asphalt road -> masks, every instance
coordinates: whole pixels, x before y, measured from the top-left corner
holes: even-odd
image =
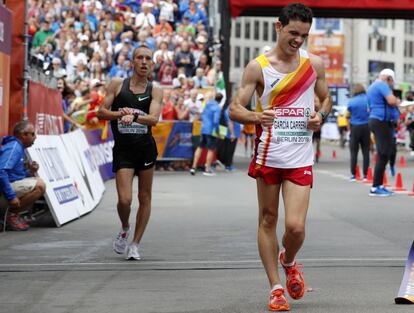
[[[46,215],[39,223],[43,226],[31,228],[28,232],[0,232],[0,312],[38,313],[100,312],[170,313],[187,312],[201,313],[238,312],[246,313],[265,312],[268,293],[267,280],[258,256],[256,240],[257,224],[257,201],[254,181],[246,175],[248,159],[240,151],[236,159],[237,171],[233,173],[219,171],[217,177],[191,176],[185,172],[157,173],[154,183],[153,208],[151,219],[142,243],[142,262],[127,261],[112,251],[112,241],[119,228],[115,207],[117,201],[114,180],[106,183],[107,190],[101,202],[93,212],[60,228],[54,227]],[[414,238],[414,198],[402,193],[389,198],[373,198],[368,196],[369,187],[360,182],[349,182],[348,150],[343,150],[332,144],[325,144],[320,164],[315,165],[313,190],[308,218],[306,241],[298,257],[303,264],[308,291],[302,300],[290,301],[293,312],[413,312],[413,306],[393,304],[401,281],[408,251]],[[398,169],[402,174],[406,187],[411,188],[414,177],[413,160],[406,153],[407,167]],[[283,212],[279,221],[279,228],[283,228]],[[332,150],[336,151],[337,159],[332,158]]]

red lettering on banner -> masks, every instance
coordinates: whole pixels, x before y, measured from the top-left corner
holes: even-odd
[[[277,116],[284,117],[303,117],[304,115],[304,109],[302,108],[277,108],[275,111]]]
[[[35,126],[36,133],[40,135],[58,135],[62,133],[63,133],[63,118],[60,116],[56,116],[48,114],[41,113],[37,113],[36,115]]]

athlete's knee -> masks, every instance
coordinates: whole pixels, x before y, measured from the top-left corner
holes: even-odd
[[[301,222],[287,222],[286,225],[286,232],[289,236],[293,237],[298,238],[304,237],[305,233],[305,224]]]
[[[140,190],[138,193],[138,199],[140,204],[149,204],[151,201],[152,194],[150,190]]]
[[[132,203],[132,197],[128,196],[127,196],[120,195],[118,201],[118,205],[122,207],[130,207]]]
[[[265,209],[264,209],[261,216],[259,221],[259,225],[261,228],[268,229],[273,229],[276,227],[277,219],[277,214],[276,214],[269,210]]]

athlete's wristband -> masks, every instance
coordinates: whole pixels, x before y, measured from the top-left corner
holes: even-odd
[[[321,111],[316,112],[321,116],[322,120],[323,123],[328,115],[328,113]]]

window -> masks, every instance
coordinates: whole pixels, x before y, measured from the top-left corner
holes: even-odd
[[[372,40],[371,36],[368,36],[368,50],[371,51],[372,47]]]
[[[245,66],[249,63],[250,59],[250,47],[245,47],[244,52],[244,66]]]
[[[407,57],[408,55],[408,43],[405,39],[404,44],[404,57]]]
[[[240,21],[237,21],[235,24],[235,36],[236,38],[240,38],[241,36],[241,25]]]
[[[273,24],[272,31],[272,41],[275,42],[277,41],[277,34],[274,26]]]
[[[268,33],[269,27],[269,23],[265,21],[263,24],[263,39],[264,41],[268,41],[269,39],[269,31]]]
[[[391,52],[394,53],[395,51],[395,37],[391,37]]]
[[[387,37],[382,35],[381,35],[377,41],[377,51],[379,51],[386,52],[387,50]]]
[[[411,41],[409,41],[409,48],[408,55],[409,57],[413,57],[413,42]]]
[[[234,61],[235,63],[235,68],[240,68],[241,65],[240,54],[241,51],[239,46],[236,46],[235,49]]]
[[[256,48],[255,46],[253,56],[254,58],[258,56],[259,56],[260,52],[260,50],[257,46]]]
[[[260,24],[258,20],[255,20],[254,23],[254,38],[255,40],[259,40],[260,28]]]
[[[245,23],[245,39],[250,39],[250,28],[251,24],[249,20],[248,19]]]

